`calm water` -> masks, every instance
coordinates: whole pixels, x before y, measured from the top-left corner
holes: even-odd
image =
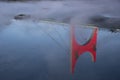
[[[5,28],[0,31],[0,80],[89,80],[120,80],[120,75],[119,77],[120,71],[120,41],[120,33],[112,33],[107,30],[99,30],[98,34],[97,47],[97,59],[96,63],[92,63],[91,58],[91,56],[87,53],[83,54],[79,59],[76,65],[75,71],[74,75],[71,75],[70,70],[70,25],[64,24],[47,22],[43,21],[38,22],[13,20],[11,24],[6,26],[5,27]],[[92,30],[91,28],[83,29],[85,28],[78,28],[80,29],[76,29],[76,37],[77,41],[81,44],[85,43],[88,40]]]

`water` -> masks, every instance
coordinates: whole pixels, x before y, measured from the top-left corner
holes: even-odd
[[[119,64],[120,57],[119,52],[120,54],[120,42],[119,44],[120,37],[120,33],[111,33],[110,31],[106,30],[99,30],[98,34],[97,47],[97,59],[96,63],[92,63],[91,58],[91,56],[87,53],[83,54],[78,60],[76,66],[74,75],[71,74],[70,69],[70,26],[71,25],[52,22],[41,21],[37,22],[22,20],[12,20],[11,24],[6,26],[6,28],[0,31],[0,80],[6,80],[10,79],[11,80],[89,80],[109,80],[118,80],[120,79],[119,75],[120,71],[119,66],[120,68],[120,62]],[[80,28],[76,30],[76,38],[79,43],[84,43],[84,38],[88,38],[90,36],[91,32],[91,28],[86,29],[86,33],[85,33],[83,28]],[[80,32],[77,30],[81,30]]]

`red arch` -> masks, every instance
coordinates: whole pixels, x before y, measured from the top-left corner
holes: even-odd
[[[91,37],[86,44],[82,45],[78,44],[75,38],[75,32],[74,27],[72,27],[71,32],[71,41],[72,39],[71,44],[71,63],[72,61],[71,66],[71,70],[73,74],[74,72],[75,65],[77,61],[77,60],[81,54],[82,54],[87,51],[88,53],[89,51],[92,56],[92,59],[94,63],[96,60],[96,48],[97,38],[98,28],[96,28],[98,27],[94,28],[93,33]]]

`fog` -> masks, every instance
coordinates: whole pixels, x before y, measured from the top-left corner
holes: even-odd
[[[117,28],[119,28],[120,16],[120,2],[117,0],[99,0],[101,1],[95,0],[91,0],[93,1],[87,0],[72,1],[66,0],[68,1],[33,1],[21,2],[17,1],[13,2],[0,2],[0,25],[5,25],[10,24],[12,18],[13,20],[14,16],[21,14],[30,15],[30,20],[38,20],[38,21],[42,19],[42,20],[45,19],[54,20],[56,21],[69,23],[76,24],[83,24],[87,25],[89,24],[94,25],[100,27],[104,26],[105,27],[109,27],[110,25],[114,25],[111,27],[115,27],[117,23]],[[101,21],[97,23],[92,21],[92,17],[93,18],[97,16],[99,17],[103,16],[105,18],[110,18],[105,21]],[[106,25],[103,25],[104,24]]]
[[[107,29],[118,29],[120,28],[119,24],[120,20],[120,2],[117,0],[98,0],[100,1],[95,0],[89,1],[91,0],[85,0],[73,1],[67,0],[65,1],[27,1],[23,2],[19,1],[15,1],[10,2],[2,1],[0,3],[0,80],[89,80],[120,80],[120,62],[119,64],[120,58],[119,51],[120,45],[120,32],[112,33]],[[79,57],[76,65],[74,74],[72,75],[70,71],[70,55],[71,57],[70,50],[71,49],[70,42],[70,27],[74,25],[76,28],[76,39],[78,43],[83,44],[86,42],[91,35],[92,31],[90,27],[87,29],[83,29],[85,25],[94,25],[99,27],[97,42],[97,59],[96,63],[92,63],[91,57],[88,52]]]

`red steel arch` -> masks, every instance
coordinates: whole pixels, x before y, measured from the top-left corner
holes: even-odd
[[[96,27],[92,29],[94,29],[92,33],[92,35],[88,41],[83,45],[78,44],[75,38],[75,31],[73,26],[71,29],[71,41],[72,39],[71,44],[71,69],[72,73],[74,73],[74,69],[78,58],[79,58],[79,56],[85,52],[90,52],[90,53],[92,56],[93,63],[94,62],[96,61],[96,48],[97,38],[98,28]]]

